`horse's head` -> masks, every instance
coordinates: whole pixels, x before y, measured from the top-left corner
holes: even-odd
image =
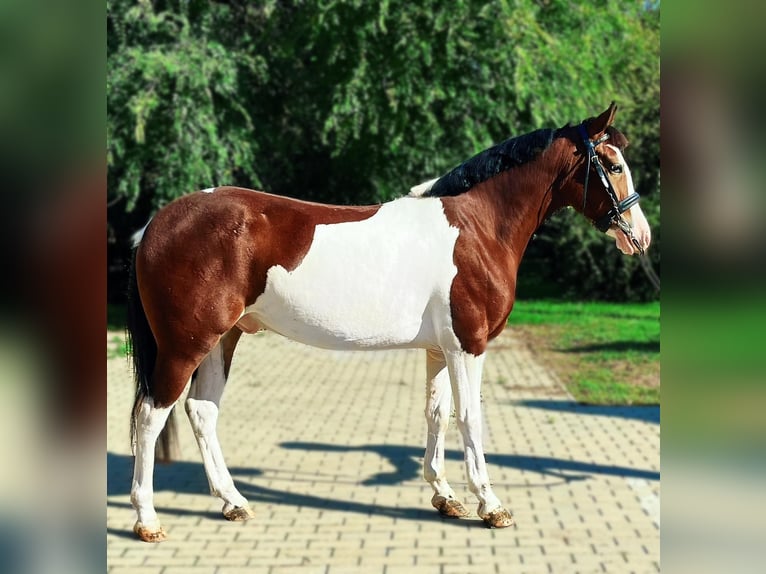
[[[597,117],[586,120],[576,128],[577,149],[584,159],[574,178],[581,187],[580,201],[575,203],[576,208],[592,221],[597,228],[615,239],[617,247],[625,254],[643,253],[649,246],[651,239],[651,232],[647,221],[638,203],[639,196],[634,189],[631,173],[622,153],[629,143],[624,135],[612,126],[617,106],[613,103]]]

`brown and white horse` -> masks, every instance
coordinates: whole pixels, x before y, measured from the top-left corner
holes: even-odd
[[[427,398],[425,410],[428,432],[423,474],[434,490],[432,505],[443,515],[461,517],[468,514],[445,478],[444,439],[453,401],[464,446],[468,485],[479,501],[478,514],[490,527],[508,527],[514,520],[491,489],[482,444],[480,386],[487,343],[503,330],[514,303],[517,269],[532,234],[552,212],[571,205],[614,239],[623,254],[643,252],[650,244],[650,229],[638,205],[629,170],[621,151],[628,141],[611,125],[616,108],[613,103],[605,112],[574,127],[540,130],[508,140],[483,152],[442,177],[414,188],[408,196],[380,205],[357,207],[322,205],[234,187],[220,187],[184,196],[160,210],[147,226],[135,253],[128,324],[132,343],[137,391],[132,417],[135,468],[130,498],[138,514],[134,530],[142,540],[156,542],[166,538],[153,505],[153,473],[155,450],[172,409],[191,379],[185,407],[199,446],[212,493],[223,500],[223,515],[230,520],[245,520],[253,515],[247,500],[238,491],[227,468],[216,433],[218,409],[236,344],[241,334],[267,329],[307,344],[330,349],[423,348],[427,354]]]

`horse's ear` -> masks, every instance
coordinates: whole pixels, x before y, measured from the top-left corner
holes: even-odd
[[[612,124],[617,108],[614,100],[607,109],[597,117],[592,119],[588,123],[588,133],[591,139],[595,139],[605,132],[607,128]]]

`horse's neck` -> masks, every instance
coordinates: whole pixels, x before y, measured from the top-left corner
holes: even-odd
[[[487,219],[487,224],[493,229],[495,238],[509,246],[520,257],[536,229],[559,207],[555,193],[561,169],[550,166],[543,168],[532,162],[506,171],[478,186],[468,193],[475,196],[476,201],[484,204],[486,213],[491,214]]]

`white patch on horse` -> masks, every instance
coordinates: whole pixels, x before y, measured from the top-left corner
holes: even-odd
[[[202,193],[210,193],[214,192],[217,188],[218,187],[210,187],[212,188],[208,188],[200,191],[204,192]]]
[[[449,295],[452,281],[457,272],[452,253],[460,230],[449,225],[440,200],[435,198],[418,200],[406,197],[383,205],[375,215],[366,220],[327,225],[317,225],[311,247],[298,267],[289,273],[283,266],[274,266],[268,271],[265,291],[243,314],[251,314],[266,328],[303,343],[330,349],[348,349],[445,346],[449,348],[460,348],[452,327]]]
[[[651,241],[651,232],[649,224],[638,203],[637,203],[626,212],[626,218],[631,225],[634,234],[644,249],[648,248]],[[637,252],[636,248],[625,235],[623,232],[617,229],[608,229],[607,234],[615,239],[618,247],[622,253],[631,255]],[[618,160],[622,166],[628,189],[628,195],[632,194],[635,190],[630,169],[619,148],[610,144],[605,144],[618,155]]]
[[[421,197],[430,190],[439,178],[437,177],[412,187],[410,189],[408,196],[415,197]]]

